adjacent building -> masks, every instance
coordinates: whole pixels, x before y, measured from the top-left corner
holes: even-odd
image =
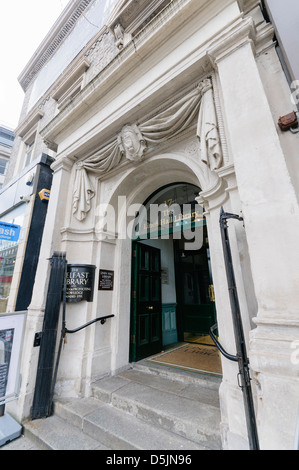
[[[229,220],[230,242],[237,288],[250,364],[259,437],[261,449],[293,449],[299,399],[299,299],[298,295],[299,171],[296,104],[292,99],[291,81],[298,79],[294,62],[269,1],[247,0],[77,0],[69,3],[19,77],[25,97],[6,180],[6,195],[11,191],[13,198],[0,211],[2,221],[17,221],[15,214],[23,217],[23,243],[19,246],[7,311],[28,310],[21,369],[22,379],[19,399],[10,405],[11,412],[21,421],[30,417],[35,390],[40,347],[33,347],[36,334],[42,330],[53,253],[65,253],[70,268],[69,286],[76,277],[90,289],[88,297],[79,302],[71,292],[66,305],[66,324],[71,330],[102,315],[114,315],[105,325],[96,324],[68,338],[59,366],[56,392],[61,396],[89,396],[92,381],[113,374],[177,341],[186,341],[193,335],[208,335],[211,326],[217,323],[220,341],[226,351],[235,354],[235,339],[219,221],[221,208],[243,220]],[[242,449],[248,446],[242,394],[237,379],[237,364],[222,357],[222,381],[220,392],[222,419],[221,431],[224,449]],[[88,275],[79,276],[81,266],[92,268],[93,284],[85,283]],[[284,1],[286,17],[298,18],[298,6],[293,4],[289,11]],[[51,193],[48,201],[42,201],[39,195],[43,189]],[[36,174],[42,167],[46,172],[46,180]],[[277,45],[283,50],[284,62],[278,52]],[[287,124],[282,128],[278,123],[281,117]],[[151,207],[159,208],[158,213],[151,214]]]
[[[0,125],[0,190],[2,189],[4,182],[7,170],[7,168],[14,140],[14,134],[13,130],[5,125]]]

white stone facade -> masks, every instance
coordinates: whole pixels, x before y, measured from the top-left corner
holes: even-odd
[[[49,272],[49,259],[55,251],[66,252],[69,263],[92,264],[115,272],[115,286],[112,292],[95,292],[94,302],[67,305],[67,327],[72,329],[101,315],[114,314],[115,318],[104,325],[95,325],[69,338],[61,359],[56,390],[59,396],[89,396],[91,382],[104,375],[113,374],[129,366],[131,272],[132,246],[130,238],[124,235],[131,220],[125,207],[118,207],[118,197],[125,196],[128,206],[143,202],[163,185],[184,181],[202,188],[197,200],[204,206],[208,230],[220,339],[226,350],[235,354],[235,345],[219,225],[220,208],[243,217],[245,223],[229,222],[236,279],[251,368],[260,444],[262,449],[293,449],[299,394],[299,366],[298,361],[299,335],[299,252],[298,248],[299,218],[298,196],[299,192],[297,149],[299,134],[282,133],[277,124],[278,118],[292,110],[290,91],[274,47],[272,26],[264,21],[258,1],[226,1],[183,0],[144,2],[156,7],[134,11],[132,1],[118,2],[106,26],[82,50],[31,109],[26,108],[35,83],[31,65],[22,75],[26,85],[25,111],[19,127],[24,134],[39,118],[37,147],[50,149],[55,158],[53,183],[32,300],[28,312],[24,354],[22,358],[22,386],[19,400],[10,407],[19,420],[29,417],[32,403],[39,349],[32,348],[34,334],[42,329]],[[222,358],[223,380],[220,388],[223,449],[244,449],[248,447],[242,394],[237,382],[237,365]],[[176,105],[174,115],[183,115],[176,132],[149,139],[157,118],[161,119]],[[98,206],[110,203],[116,211],[117,223],[114,231],[104,232],[99,227]],[[180,105],[205,81],[211,84],[210,95],[202,93],[191,119],[191,101],[184,114]],[[136,140],[133,152],[126,151],[123,132],[128,125]],[[202,136],[214,131],[212,143],[204,142]],[[113,34],[118,19],[123,21],[123,29]],[[211,112],[216,122],[209,129]],[[82,186],[87,196],[82,200]]]

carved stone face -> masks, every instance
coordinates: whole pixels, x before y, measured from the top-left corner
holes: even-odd
[[[120,137],[121,142],[126,158],[130,160],[136,161],[142,157],[146,149],[146,144],[144,139],[142,135],[137,126],[125,126],[122,130]]]

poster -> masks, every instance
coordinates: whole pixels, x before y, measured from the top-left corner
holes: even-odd
[[[22,348],[25,322],[26,316],[26,312],[19,312],[21,313],[7,314],[0,314],[0,405],[17,398],[19,383],[19,373],[21,352]]]

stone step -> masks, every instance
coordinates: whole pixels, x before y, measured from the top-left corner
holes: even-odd
[[[205,450],[205,447],[195,443],[161,428],[162,427],[149,424],[125,412],[114,407],[109,403],[105,403],[93,398],[75,399],[57,401],[55,405],[55,414],[64,420],[81,429],[86,435],[91,437],[105,446],[113,450]]]
[[[39,450],[109,450],[106,446],[86,434],[79,428],[73,425],[56,415],[54,415],[46,419],[41,419],[28,422],[24,424],[24,435],[26,440],[31,442],[34,447]],[[14,445],[17,446],[18,442],[16,441]]]
[[[202,373],[193,371],[185,370],[181,368],[172,366],[168,366],[163,364],[155,363],[145,359],[134,364],[133,368],[144,372],[170,379],[170,380],[175,381],[184,382],[184,384],[193,384],[201,385],[206,388],[218,390],[223,377],[218,374],[214,374]]]
[[[112,405],[116,409],[121,410],[140,420],[184,438],[206,448],[221,449],[220,430],[220,414],[218,388],[213,381],[203,386],[201,380],[188,383],[178,380],[174,380],[134,368],[122,373],[115,377],[103,379],[93,384],[93,393],[94,397]]]
[[[141,361],[132,368],[112,377],[103,378],[92,385],[93,396],[89,398],[74,398],[55,400],[55,413],[51,418],[24,423],[24,437],[11,444],[11,450],[24,448],[62,450],[148,450],[183,451],[221,449],[220,428],[219,387],[221,378],[178,370]]]

